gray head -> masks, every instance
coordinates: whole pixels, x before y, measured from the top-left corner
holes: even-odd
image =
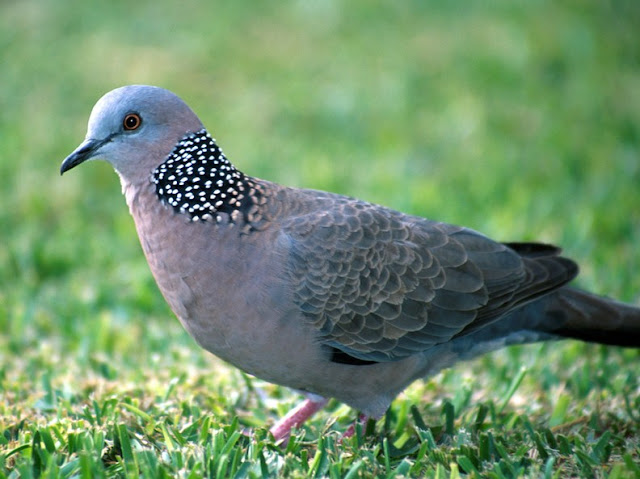
[[[170,91],[158,87],[139,85],[132,85],[116,89],[106,94],[96,103],[89,118],[87,134],[83,143],[65,159],[61,166],[61,174],[83,162],[92,159],[101,159],[109,161],[125,182],[134,183],[148,179],[151,171],[164,161],[179,140],[189,134],[203,129],[202,123],[189,107],[178,97]]]
[[[261,187],[252,179],[236,169],[228,160],[197,117],[181,99],[167,90],[150,86],[126,86],[107,93],[95,105],[90,116],[86,140],[64,160],[61,166],[61,174],[83,162],[92,159],[103,159],[112,164],[119,174],[124,186],[153,182],[158,200],[194,221],[217,221],[254,223],[260,219],[257,209],[263,195]]]

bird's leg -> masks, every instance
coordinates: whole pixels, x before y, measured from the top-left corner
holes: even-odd
[[[274,436],[275,442],[283,445],[287,443],[292,429],[297,428],[327,404],[327,399],[316,396],[312,398],[308,398],[288,413],[281,419],[270,429],[270,433]]]
[[[361,425],[366,426],[370,418],[370,417],[366,415],[361,413],[356,421],[350,425],[348,429],[344,433],[341,438],[341,441],[351,437],[355,434],[355,429],[357,424]]]

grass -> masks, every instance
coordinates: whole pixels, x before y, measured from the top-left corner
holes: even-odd
[[[173,4],[27,0],[0,4],[0,86],[0,438],[0,477],[416,477],[640,477],[640,392],[638,351],[566,342],[506,349],[414,384],[395,401],[384,419],[341,444],[339,438],[356,414],[334,401],[282,450],[267,438],[267,427],[300,399],[294,393],[246,376],[199,349],[178,324],[157,291],[143,257],[115,175],[106,164],[92,163],[59,178],[59,163],[82,139],[89,110],[101,93],[127,83],[159,84],[177,92],[193,106],[237,166],[250,174],[284,183],[345,193],[416,214],[473,227],[498,239],[546,241],[559,244],[582,265],[581,287],[637,303],[640,287],[640,45],[637,39],[640,8],[634,1],[410,2],[353,1],[254,3],[177,2]]]

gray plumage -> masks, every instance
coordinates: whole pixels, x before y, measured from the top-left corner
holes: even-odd
[[[101,158],[111,162],[118,174],[146,256],[158,286],[183,325],[202,347],[240,368],[263,379],[325,397],[334,397],[373,417],[382,415],[393,398],[413,381],[454,363],[511,344],[566,337],[637,347],[640,343],[640,310],[565,286],[578,272],[577,266],[552,246],[529,243],[499,243],[469,229],[412,216],[352,198],[319,191],[289,188],[248,176],[235,169],[189,107],[170,91],[148,86],[126,86],[103,96],[92,110],[86,139],[62,164],[61,173],[88,159]]]

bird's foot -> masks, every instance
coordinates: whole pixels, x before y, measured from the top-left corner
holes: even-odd
[[[270,432],[273,436],[276,443],[280,445],[285,446],[288,442],[292,428],[299,428],[303,423],[326,405],[328,401],[326,398],[315,397],[307,399],[288,413],[271,428]]]
[[[370,417],[366,415],[361,413],[356,421],[349,426],[349,428],[345,431],[340,439],[340,443],[346,439],[353,437],[356,431],[356,426],[359,424],[366,427]]]

